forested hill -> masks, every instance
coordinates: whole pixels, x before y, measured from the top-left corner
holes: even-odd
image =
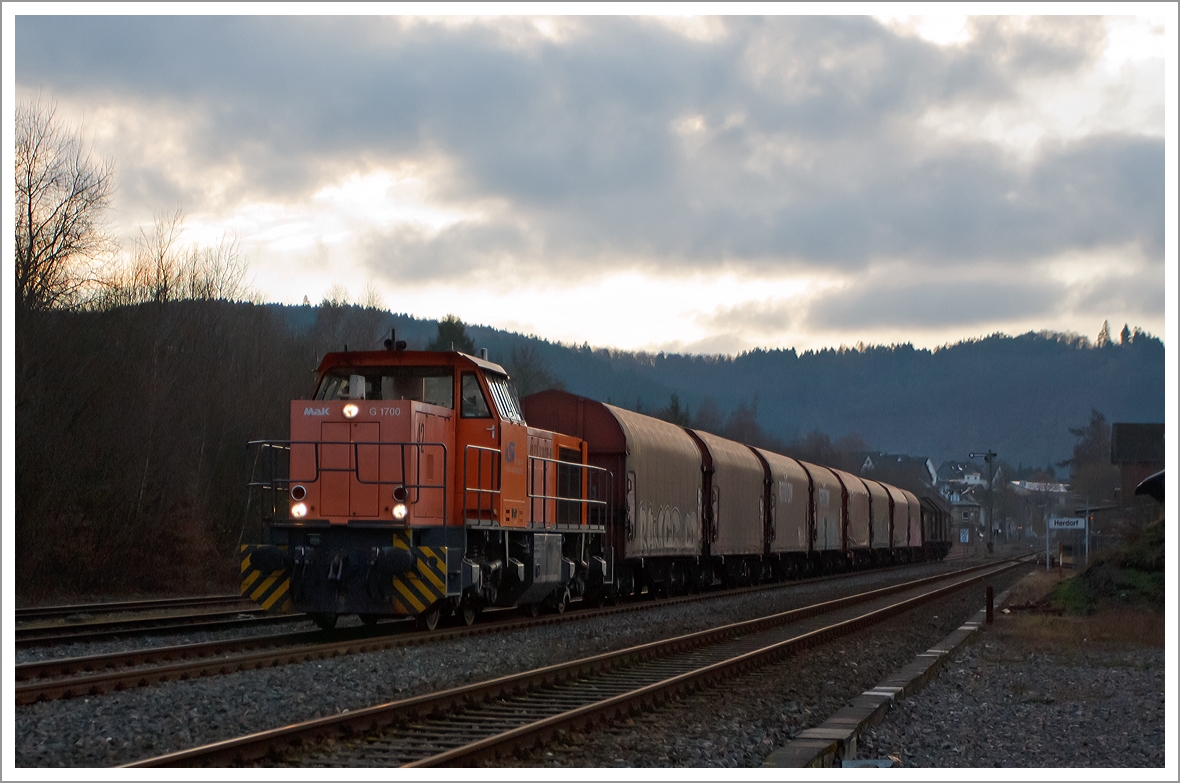
[[[817,429],[834,439],[855,434],[875,450],[926,456],[935,460],[962,459],[971,451],[994,450],[1009,464],[1047,466],[1069,458],[1074,441],[1068,429],[1084,426],[1095,409],[1109,421],[1160,422],[1164,415],[1164,350],[1161,341],[1138,330],[1101,347],[1077,335],[1030,333],[1014,337],[997,335],[931,350],[913,348],[909,345],[797,353],[793,350],[756,350],[733,357],[648,354],[563,345],[488,328],[469,326],[466,331],[476,346],[488,348],[491,359],[528,374],[538,371],[564,385],[569,391],[649,413],[668,407],[672,393],[692,413],[713,407],[723,421],[740,406],[756,410],[757,422],[768,435],[789,443]],[[436,322],[392,315],[387,318],[412,347],[424,348],[437,334]],[[318,307],[282,307],[293,329],[311,329],[316,322]]]
[[[723,412],[756,405],[758,423],[771,435],[790,442],[816,429],[835,438],[856,434],[875,450],[929,456],[937,464],[944,459],[965,458],[968,452],[993,449],[1008,463],[1045,466],[1069,458],[1074,441],[1068,429],[1084,425],[1095,408],[1110,421],[1164,421],[1164,358],[1162,342],[1142,334],[1132,343],[1096,348],[1062,336],[1027,334],[1016,337],[995,336],[930,351],[907,346],[797,353],[789,350],[754,351],[734,357],[641,356],[570,349],[553,363],[570,390],[633,407],[638,404],[650,409],[666,405],[672,391],[693,411],[711,397]]]

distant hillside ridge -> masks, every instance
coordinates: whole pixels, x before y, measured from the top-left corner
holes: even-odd
[[[1159,339],[1136,328],[1120,341],[1099,346],[1073,333],[1031,332],[1016,336],[998,334],[930,349],[916,349],[910,344],[817,350],[798,353],[793,349],[757,349],[734,356],[651,353],[569,345],[488,327],[468,325],[467,332],[479,348],[488,348],[490,359],[508,364],[514,349],[530,346],[536,359],[571,392],[650,413],[667,405],[673,393],[693,412],[709,399],[724,416],[742,405],[756,407],[758,424],[772,437],[791,442],[816,429],[834,438],[856,434],[875,449],[930,457],[935,462],[964,458],[969,452],[992,449],[1007,463],[1046,466],[1069,459],[1074,441],[1068,430],[1088,422],[1092,408],[1103,413],[1107,421],[1162,422],[1164,415],[1164,345]],[[389,325],[414,348],[423,348],[436,335],[437,321],[387,313]],[[317,307],[286,307],[291,324],[315,324]]]

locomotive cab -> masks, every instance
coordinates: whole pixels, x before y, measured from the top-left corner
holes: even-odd
[[[268,497],[259,543],[241,547],[242,592],[269,610],[306,612],[323,626],[332,626],[339,615],[356,614],[369,623],[383,617],[419,617],[428,628],[453,611],[469,623],[484,606],[545,605],[559,609],[603,580],[606,569],[601,546],[609,475],[586,465],[586,448],[580,439],[527,427],[511,379],[500,365],[458,352],[396,350],[330,353],[321,362],[312,399],[291,401],[290,440],[253,442],[266,458],[258,461],[271,472],[250,482]]]

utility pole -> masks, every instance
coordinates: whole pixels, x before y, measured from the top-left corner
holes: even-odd
[[[972,459],[978,457],[982,457],[985,461],[988,471],[988,536],[987,551],[991,554],[994,550],[994,531],[995,527],[994,518],[994,473],[992,467],[997,454],[989,449],[985,452],[972,452],[968,455]]]

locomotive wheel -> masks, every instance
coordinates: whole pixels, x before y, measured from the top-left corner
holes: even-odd
[[[439,606],[433,606],[417,618],[417,623],[420,630],[429,631],[433,631],[437,628],[441,614]]]
[[[329,631],[335,628],[338,619],[338,615],[334,613],[310,613],[309,616],[316,625],[322,630]]]
[[[465,604],[459,608],[456,614],[464,626],[470,626],[474,624],[479,614],[477,608],[471,604]]]
[[[359,617],[362,623],[367,627],[372,627],[376,626],[381,616],[374,614],[360,614]]]

